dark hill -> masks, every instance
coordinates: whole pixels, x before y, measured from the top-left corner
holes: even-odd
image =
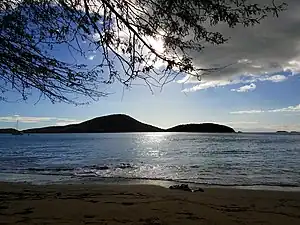
[[[168,129],[165,131],[172,132],[188,132],[215,133],[235,133],[234,129],[230,127],[223,125],[216,124],[212,123],[205,123],[201,124],[191,124],[179,125]]]
[[[135,132],[165,132],[163,131],[172,132],[191,132],[214,133],[234,133],[235,131],[231,128],[223,125],[213,124],[214,123],[194,124],[180,125],[166,130],[150,125],[142,123],[131,117],[126,115],[118,114],[113,115],[109,115],[95,118],[78,124],[74,124],[63,126],[55,126],[40,128],[30,129],[22,131],[25,133],[112,133]]]
[[[21,132],[15,129],[11,128],[6,128],[8,129],[0,129],[0,133],[5,134],[17,134],[21,133]]]
[[[276,131],[276,133],[281,134],[288,134],[288,132],[286,131]]]
[[[26,133],[111,133],[134,132],[158,132],[163,131],[162,129],[146,124],[140,122],[131,117],[126,115],[117,114],[115,115],[111,115],[100,117],[95,118],[78,124],[69,125],[65,126],[59,126],[40,128],[33,129],[29,129],[24,131]]]

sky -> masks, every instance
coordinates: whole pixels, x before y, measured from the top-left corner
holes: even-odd
[[[34,95],[26,101],[10,102],[0,102],[0,128],[15,127],[17,119],[19,123],[19,129],[76,123],[99,116],[118,113],[127,114],[143,122],[164,128],[184,123],[192,123],[213,122],[228,125],[238,130],[245,131],[274,131],[279,130],[300,131],[300,13],[300,4],[298,0],[285,0],[288,4],[288,10],[280,14],[279,18],[269,18],[253,28],[247,28],[239,27],[232,29],[222,25],[215,28],[231,39],[226,44],[218,46],[208,46],[201,53],[197,52],[192,53],[196,65],[206,68],[232,64],[228,67],[215,73],[203,76],[201,82],[187,76],[178,77],[175,81],[165,86],[162,90],[158,89],[153,93],[145,86],[134,86],[129,89],[124,89],[119,83],[108,87],[112,94],[88,105],[78,106],[60,103],[53,104],[47,100],[43,99],[37,102],[38,97]],[[100,57],[95,53],[91,52],[85,60],[89,63],[96,63]],[[67,57],[67,52],[63,48],[55,53],[60,56]],[[262,0],[261,2],[271,2],[268,0]]]

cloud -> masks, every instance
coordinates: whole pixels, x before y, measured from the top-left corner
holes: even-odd
[[[235,111],[229,113],[231,114],[257,114],[265,112],[266,111],[260,110],[248,110],[244,111]]]
[[[88,57],[89,60],[93,60],[96,56],[97,55],[92,55]]]
[[[274,83],[282,82],[288,79],[288,77],[283,75],[272,75],[274,76],[266,77],[259,78],[260,81],[267,81],[276,82]]]
[[[13,116],[8,116],[0,117],[0,122],[15,122],[17,121],[25,123],[37,123],[41,122],[50,121],[54,119],[51,117],[23,117],[19,115],[15,115]]]
[[[239,87],[238,89],[231,89],[231,91],[240,92],[247,92],[252,91],[256,89],[256,85],[253,83],[251,83],[251,84]]]
[[[299,104],[295,106],[291,106],[284,108],[269,110],[267,111],[270,112],[300,112],[300,104]]]
[[[193,88],[188,88],[181,91],[184,92],[192,92],[205,89],[219,87],[225,86],[230,84],[234,84],[237,82],[231,81],[224,81],[220,80],[216,80],[214,81],[200,82],[199,84],[192,87]]]
[[[73,123],[77,123],[82,122],[79,120],[66,118],[48,117],[24,117],[19,115],[16,115],[12,116],[6,116],[0,117],[0,122],[14,123],[18,121],[21,123],[37,123],[46,122],[50,122],[56,125],[65,125]]]
[[[213,123],[224,124],[225,124],[233,126],[243,125],[244,126],[256,126],[254,125],[259,124],[259,122],[257,121],[229,121],[225,122],[221,121],[222,122],[216,122],[216,121]]]
[[[92,36],[92,40],[96,42],[100,41],[101,39],[101,37],[99,33],[94,33]]]
[[[250,83],[254,83],[251,79],[255,80],[255,82],[263,81],[276,82],[281,82],[289,78],[284,76],[287,72],[293,75],[300,73],[300,29],[298,29],[300,25],[300,7],[299,0],[281,0],[288,4],[288,9],[280,13],[278,18],[270,16],[254,27],[247,27],[239,26],[233,29],[223,24],[209,29],[219,31],[230,39],[225,44],[213,46],[211,45],[205,46],[204,50],[200,52],[192,52],[192,56],[195,64],[202,68],[209,68],[222,67],[227,65],[231,65],[217,72],[207,74],[201,77],[201,82],[194,78],[189,79],[189,83],[194,83],[194,87],[186,89],[185,92],[190,91],[194,91],[212,87],[217,87],[239,83],[246,83],[247,79]],[[260,4],[272,4],[271,0],[252,0]],[[183,79],[187,80],[187,76]],[[280,4],[280,1],[275,2]],[[215,85],[217,83],[222,85]]]
[[[278,83],[278,82],[282,82],[288,79],[288,77],[284,75],[274,75],[250,76],[252,75],[245,76],[241,76],[237,78],[234,80],[216,80],[200,81],[189,75],[190,76],[186,76],[180,80],[177,81],[177,83],[184,84],[197,84],[193,86],[194,87],[184,89],[183,92],[192,92],[200,90],[208,89],[209,88],[213,88],[230,85],[239,84],[249,84],[244,88],[250,88],[249,92],[250,91],[254,90],[256,87],[255,83],[259,81],[266,81]],[[242,90],[238,91],[238,89],[231,89],[231,91],[233,91],[242,92],[243,88],[241,86]]]
[[[59,118],[58,120],[57,118],[55,125],[58,126],[63,126],[71,124],[77,124],[83,122],[82,120],[70,119],[63,118]]]
[[[229,113],[231,114],[252,114],[265,113],[269,113],[286,112],[300,112],[300,104],[297,104],[299,105],[285,107],[285,108],[272,109],[266,110],[251,110],[239,111],[235,111]]]
[[[260,122],[256,121],[235,121],[231,122],[228,122],[228,124],[237,125],[250,125],[257,124]]]

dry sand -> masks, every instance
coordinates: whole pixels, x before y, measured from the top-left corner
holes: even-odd
[[[254,191],[250,190],[206,188],[204,193],[200,192],[192,193],[179,190],[171,190],[157,186],[143,185],[60,185],[35,186],[26,184],[18,184],[0,183],[0,224],[125,224],[157,225],[192,224],[270,224],[293,225],[300,225],[300,192]]]

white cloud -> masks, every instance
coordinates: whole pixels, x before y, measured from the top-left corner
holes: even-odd
[[[266,77],[258,78],[258,80],[263,81],[269,81],[277,83],[278,82],[282,82],[288,79],[288,77],[283,75],[272,75],[274,76]]]
[[[241,91],[240,88],[236,89],[231,89],[231,91],[244,92],[247,90],[249,91],[253,91],[256,87],[255,83],[259,81],[266,81],[278,83],[278,82],[282,82],[288,79],[288,77],[283,75],[271,75],[255,76],[253,75],[241,76],[235,79],[231,79],[225,80],[224,79],[218,80],[203,80],[199,81],[196,77],[189,75],[188,75],[183,78],[177,81],[177,83],[184,84],[197,84],[193,86],[194,87],[184,89],[183,92],[192,92],[200,90],[208,89],[209,88],[213,88],[230,85],[239,84],[246,84],[245,86],[241,87]]]
[[[53,123],[57,125],[59,124],[64,125],[73,123],[77,123],[81,122],[81,121],[74,119],[65,118],[51,117],[25,117],[17,115],[13,115],[15,116],[6,116],[0,117],[0,122],[14,123],[18,121],[21,123],[34,123],[49,122]]]
[[[56,121],[55,125],[58,126],[63,126],[71,124],[77,124],[82,122],[84,121],[74,119],[58,118]]]
[[[300,104],[299,104],[295,106],[291,106],[284,108],[269,110],[267,111],[270,112],[300,112]]]
[[[229,121],[225,122],[221,121],[221,122],[214,121],[214,123],[223,124],[225,124],[233,126],[241,125],[250,126],[254,126],[260,122],[256,121]]]
[[[231,91],[240,92],[247,92],[252,91],[256,89],[256,85],[253,83],[251,83],[251,84],[239,87],[238,89],[231,89]]]
[[[265,112],[266,111],[260,110],[247,110],[243,111],[235,111],[229,113],[231,114],[257,114]]]
[[[94,33],[92,36],[93,41],[97,42],[101,40],[101,37],[99,33]]]
[[[184,92],[194,92],[200,90],[202,90],[210,88],[220,87],[238,83],[237,81],[230,81],[220,80],[216,80],[214,81],[200,82],[199,84],[194,86],[191,88],[187,88],[181,91]]]
[[[93,60],[96,56],[97,55],[92,55],[88,57],[89,60]]]
[[[292,60],[293,61],[289,61],[285,67],[284,70],[287,71],[291,71],[293,74],[294,76],[297,72],[298,74],[300,70],[300,61]]]
[[[0,121],[3,122],[15,122],[17,121],[25,123],[37,123],[46,121],[50,121],[54,118],[50,117],[24,117],[17,115],[13,115],[15,116],[8,116],[0,117]]]
[[[287,112],[300,112],[300,104],[297,104],[299,105],[285,107],[285,108],[272,109],[266,110],[251,110],[239,111],[235,111],[229,113],[231,114],[252,114],[265,113],[269,112],[268,113]]]
[[[228,124],[239,125],[248,125],[257,124],[260,122],[256,121],[235,121],[231,122],[228,122]]]

